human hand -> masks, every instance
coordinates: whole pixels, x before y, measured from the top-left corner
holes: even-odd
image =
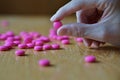
[[[79,37],[83,37],[84,38],[84,42],[86,46],[92,46],[99,47],[100,43],[101,43],[105,42],[110,43],[114,45],[120,46],[120,13],[120,4],[119,6],[120,1],[118,0],[72,0],[64,6],[59,9],[56,13],[51,19],[51,21],[53,21],[62,20],[64,17],[69,15],[73,13],[76,13],[77,21],[77,23],[75,23],[64,25],[60,28],[58,29],[57,33],[60,35],[67,35]]]

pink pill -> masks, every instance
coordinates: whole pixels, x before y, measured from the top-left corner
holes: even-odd
[[[12,42],[7,42],[3,45],[6,46],[11,47],[15,44]]]
[[[19,43],[18,48],[22,49],[26,49],[27,47],[27,45],[25,44],[20,44]]]
[[[16,50],[15,53],[16,56],[25,56],[25,51],[21,50]]]
[[[41,46],[34,46],[34,50],[37,51],[42,51],[43,49],[43,47]]]
[[[58,44],[52,44],[52,49],[60,49],[60,45]]]
[[[50,42],[50,39],[48,37],[42,36],[40,38],[41,41],[46,42]]]
[[[52,39],[57,40],[58,36],[56,35],[51,35],[50,39],[51,38]]]
[[[42,59],[41,60],[40,59],[38,63],[40,66],[47,67],[45,66],[50,66],[50,61],[47,59]]]
[[[14,36],[14,40],[21,40],[21,37],[19,36]]]
[[[7,31],[6,34],[8,37],[13,37],[14,36],[14,32],[12,31]]]
[[[57,40],[61,40],[59,41],[69,39],[69,37],[67,36],[59,36],[58,35]]]
[[[35,44],[37,46],[43,46],[44,43],[41,41],[36,41]]]
[[[70,41],[68,40],[62,40],[61,43],[67,45],[65,44],[70,44]]]
[[[7,27],[9,24],[10,23],[6,20],[3,20],[1,23],[1,24],[3,27]]]
[[[24,31],[21,31],[19,35],[22,37],[23,35],[27,35],[28,33]]]
[[[25,43],[31,43],[33,39],[31,36],[28,36],[24,38],[23,41]]]
[[[43,44],[43,50],[49,50],[53,47],[49,44],[45,44],[44,46]]]
[[[57,35],[57,30],[53,29],[50,29],[49,33],[52,35]]]
[[[76,38],[76,41],[79,42],[83,42],[83,38]]]
[[[35,38],[37,38],[41,36],[41,34],[37,32],[29,32],[29,34]]]
[[[7,46],[0,46],[0,51],[5,51],[9,50],[9,47]]]
[[[96,61],[96,57],[91,55],[87,56],[84,58],[85,62],[91,63]]]
[[[6,40],[8,36],[5,34],[1,34],[0,36],[0,40]]]
[[[21,43],[18,39],[17,41],[13,41],[13,43],[16,47],[17,46]]]
[[[32,43],[28,43],[27,46],[29,48],[33,48],[34,46],[34,44]]]
[[[53,27],[56,29],[60,28],[62,26],[62,22],[58,21],[56,21],[53,23]]]

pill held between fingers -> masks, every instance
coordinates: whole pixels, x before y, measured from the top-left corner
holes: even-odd
[[[96,57],[92,55],[87,55],[89,56],[85,56],[84,61],[85,59],[85,62],[91,63],[96,61]]]
[[[15,53],[16,56],[24,56],[25,55],[25,51],[21,50],[16,50]]]
[[[40,59],[38,63],[39,65],[44,67],[49,66],[50,66],[50,61],[47,59]]]
[[[60,28],[62,26],[62,22],[60,21],[57,21],[53,22],[53,27],[56,29]]]

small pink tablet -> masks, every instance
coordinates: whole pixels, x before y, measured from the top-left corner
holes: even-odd
[[[83,38],[76,38],[74,39],[78,42],[83,42]]]
[[[37,51],[42,51],[43,49],[43,47],[41,46],[34,46],[34,50]]]
[[[9,50],[9,47],[7,46],[0,46],[0,51],[5,51]]]
[[[25,55],[25,51],[21,50],[16,50],[15,53],[16,56],[24,56]]]
[[[65,44],[70,44],[70,41],[68,40],[62,40],[61,43],[67,45]]]
[[[58,44],[52,44],[52,49],[57,50],[55,49],[60,49],[60,45]]]
[[[85,62],[91,63],[96,61],[96,57],[92,55],[87,55],[89,56],[85,56],[84,61],[85,59]]]
[[[61,27],[62,26],[62,22],[58,21],[55,21],[54,23],[53,21],[53,25],[54,29],[57,29]]]
[[[50,66],[50,61],[47,59],[42,59],[41,60],[40,59],[38,63],[40,66],[47,67],[45,66]]]
[[[25,44],[20,44],[19,43],[18,48],[22,49],[26,49],[27,47],[27,45]]]
[[[32,43],[28,43],[27,46],[29,48],[33,48],[34,46],[34,44]]]
[[[49,44],[45,44],[44,46],[43,44],[43,50],[49,50],[53,47]]]
[[[1,24],[3,27],[7,27],[9,24],[10,23],[6,20],[2,20]]]

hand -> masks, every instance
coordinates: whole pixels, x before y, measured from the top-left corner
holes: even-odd
[[[83,37],[84,38],[84,42],[86,46],[92,46],[99,47],[100,44],[104,42],[110,43],[117,46],[120,46],[120,4],[120,0],[72,0],[64,6],[59,9],[56,13],[51,19],[51,21],[53,21],[62,20],[64,17],[69,15],[73,13],[76,13],[77,21],[77,23],[75,23],[64,25],[57,31],[58,35],[67,35],[79,37]]]

